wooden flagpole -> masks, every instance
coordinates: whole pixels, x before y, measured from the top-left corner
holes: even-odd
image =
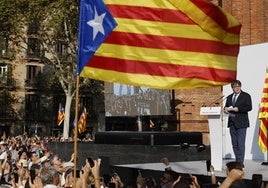
[[[75,123],[74,140],[74,182],[73,187],[76,187],[77,177],[76,175],[77,171],[76,173],[77,165],[77,138],[78,130],[77,126],[78,128],[77,122],[78,124],[78,113],[79,97],[79,83],[80,79],[79,75],[77,75],[76,86],[76,98],[75,102],[76,100],[75,107]]]

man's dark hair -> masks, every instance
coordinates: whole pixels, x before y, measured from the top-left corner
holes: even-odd
[[[234,169],[243,170],[243,167],[241,163],[240,162],[232,161],[233,162],[228,162],[226,165],[229,171],[233,170]]]
[[[242,86],[242,83],[238,80],[234,80],[231,84],[232,89],[234,85],[237,85]]]

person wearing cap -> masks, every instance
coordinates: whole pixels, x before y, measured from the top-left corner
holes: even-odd
[[[69,168],[65,173],[64,171],[64,175],[61,177],[64,178],[64,183],[62,182],[63,183],[62,186],[66,188],[68,187],[72,187],[74,179],[74,170],[73,168]]]
[[[69,161],[68,162],[64,162],[63,165],[63,169],[61,179],[61,185],[65,185],[66,183],[67,176],[66,178],[67,174],[66,176],[67,171],[69,174],[71,169],[72,172],[73,171],[74,163]],[[69,176],[68,179],[70,179]]]
[[[41,161],[41,167],[47,167],[51,166],[51,162],[49,158],[43,158],[42,156]]]

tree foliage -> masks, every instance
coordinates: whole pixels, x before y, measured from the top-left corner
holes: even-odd
[[[0,3],[0,22],[1,34],[8,35],[10,42],[14,45],[18,46],[21,51],[16,52],[18,53],[22,53],[24,48],[24,54],[27,49],[28,37],[35,37],[38,41],[41,50],[40,59],[41,62],[53,67],[53,71],[48,76],[42,75],[37,83],[49,87],[55,84],[60,84],[62,90],[66,96],[65,111],[66,116],[64,124],[65,133],[64,137],[68,137],[68,133],[70,118],[70,110],[72,106],[72,101],[75,94],[77,77],[76,76],[77,51],[78,29],[79,7],[80,1],[76,0],[2,0]],[[81,88],[87,88],[88,95],[102,92],[102,83],[93,80],[81,78],[80,84]],[[46,79],[47,83],[41,83]]]
[[[15,118],[16,116],[15,110],[12,107],[13,104],[17,101],[14,95],[13,95],[9,92],[7,88],[1,88],[0,93],[0,113],[2,117],[6,117],[6,119],[8,119]]]

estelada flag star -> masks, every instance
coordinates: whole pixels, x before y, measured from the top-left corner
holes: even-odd
[[[118,25],[103,42],[92,57],[81,66],[81,71],[80,76],[111,82],[115,82],[138,86],[144,86],[161,89],[176,89],[200,87],[206,87],[226,85],[236,79],[237,62],[237,58],[239,51],[239,37],[241,25],[236,19],[219,7],[206,0],[104,0],[109,11],[116,21]],[[87,37],[92,37],[91,33],[82,33]],[[99,31],[97,35],[98,36],[103,34]]]
[[[117,24],[105,5],[102,0],[81,0],[80,5],[79,28],[78,51],[78,56],[77,73],[80,74],[84,67],[89,63],[91,58],[95,52],[102,43],[110,33],[116,26]]]

